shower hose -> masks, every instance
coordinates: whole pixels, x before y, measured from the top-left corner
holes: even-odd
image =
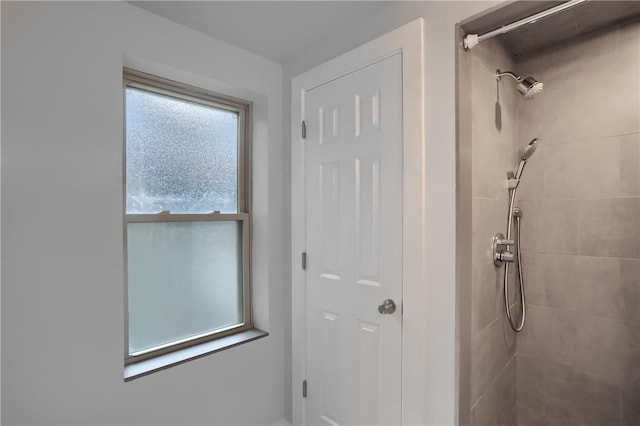
[[[503,281],[505,312],[510,326],[514,331],[519,332],[523,329],[526,315],[525,298],[523,275],[521,261],[521,243],[520,239],[521,235],[521,213],[519,209],[514,209],[513,207],[515,196],[515,190],[511,199],[507,233],[507,239],[510,239],[512,224],[512,218],[515,217],[517,230],[515,243],[516,249],[516,257],[514,261],[514,267],[516,268],[519,285],[521,308],[521,315],[518,324],[514,323],[511,313],[509,291],[509,263],[505,263],[505,272]]]

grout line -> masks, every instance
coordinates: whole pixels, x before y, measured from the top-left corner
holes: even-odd
[[[524,251],[523,249],[522,254],[524,258],[526,254],[527,255],[549,255],[557,257],[580,257],[601,259],[614,260],[628,260],[635,261],[640,260],[640,257],[634,257],[630,258],[622,257],[609,256],[593,255],[582,254],[560,253],[545,252],[531,251]]]
[[[544,305],[528,302],[526,302],[526,305],[535,306],[536,308],[547,309],[563,312],[566,312],[579,315],[607,319],[625,323],[636,324],[640,324],[640,320],[638,320],[620,317],[615,317],[602,314],[592,313],[593,312],[578,311],[574,309],[568,309],[570,308],[552,306]]]
[[[472,405],[471,409],[476,408],[491,388],[492,386],[502,374],[506,369],[510,363],[515,361],[517,353],[514,351],[513,355],[509,359],[505,364],[495,375],[492,379],[487,385],[485,389],[478,398],[476,402]],[[517,370],[515,376],[517,379]],[[517,364],[516,366],[513,368],[517,368]],[[517,394],[516,399],[517,401]]]

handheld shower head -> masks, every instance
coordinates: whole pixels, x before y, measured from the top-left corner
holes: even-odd
[[[521,158],[518,168],[515,174],[516,182],[520,179],[526,163],[533,154],[537,148],[539,139],[534,137],[527,145],[524,149]]]
[[[530,99],[532,98],[543,90],[543,83],[537,81],[534,77],[530,76],[524,78],[517,75],[512,72],[508,71],[502,72],[498,69],[496,72],[496,80],[501,82],[501,77],[508,76],[514,79],[518,82],[517,89],[520,94],[524,96],[525,99]]]
[[[523,152],[521,159],[522,161],[526,161],[530,158],[537,148],[538,142],[538,138],[533,138],[527,145],[524,149]]]

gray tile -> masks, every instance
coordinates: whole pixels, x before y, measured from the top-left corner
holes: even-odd
[[[503,269],[499,269],[494,266],[493,262],[483,264],[480,270],[473,274],[472,281],[472,333],[476,333],[497,319],[497,309],[498,299],[501,298],[501,293]]]
[[[544,188],[546,196],[550,198],[599,198],[638,195],[640,188],[640,134],[630,135],[551,146],[545,146],[544,167]]]
[[[610,73],[594,77],[589,81],[579,87],[577,108],[578,116],[578,139],[590,139],[636,133],[640,131],[640,82],[637,62],[629,69],[619,69],[616,63],[614,67],[610,62],[606,68]]]
[[[595,256],[611,256],[625,258],[638,258],[640,254],[640,204],[638,198],[619,198],[613,199],[585,200],[580,202],[577,209],[580,234],[580,254]]]
[[[584,422],[577,418],[550,418],[545,414],[545,421],[544,426],[585,426]],[[600,426],[610,426],[608,425],[597,425]],[[535,426],[541,426],[540,424]]]
[[[504,143],[511,147],[514,147],[514,143],[517,139],[517,100],[514,96],[520,96],[511,91],[507,92],[503,91],[500,92],[500,100],[502,124],[498,138]],[[511,169],[515,168],[516,163],[515,150],[511,150],[510,154],[512,155],[511,162]]]
[[[546,197],[551,198],[576,198],[578,192],[577,187],[581,182],[584,172],[579,161],[577,161],[577,155],[581,152],[577,143],[573,142],[568,144],[545,146],[544,167],[544,192]]]
[[[471,62],[472,70],[472,86],[471,90],[472,94],[472,123],[480,129],[496,138],[500,135],[501,127],[496,125],[499,121],[496,116],[496,104],[498,101],[498,83],[496,80],[495,69],[491,70],[487,69],[478,58],[473,57]]]
[[[472,198],[472,244],[473,248],[472,255],[473,275],[479,274],[486,264],[492,262],[492,256],[491,245],[493,236],[499,232],[506,232],[507,216],[508,206],[506,200],[494,200],[488,199]]]
[[[574,322],[573,326],[577,329],[571,336],[564,332],[559,327],[553,339],[558,342],[557,359],[581,369],[609,383],[615,384],[620,382],[637,368],[637,356],[640,344],[640,328],[637,323],[583,314],[574,315],[558,315],[558,321]]]
[[[517,370],[517,400],[518,404],[541,413],[544,411],[544,360],[537,358],[530,357],[519,354],[516,356]]]
[[[566,365],[549,362],[545,364],[545,414],[548,419],[553,419],[557,422],[577,422],[581,424],[599,426],[620,424],[619,393],[617,386],[609,384],[605,382]]]
[[[558,256],[546,257],[546,288],[545,292],[546,306],[581,312],[604,315],[618,318],[622,317],[620,298],[620,264],[618,259],[608,258],[576,256]]]
[[[547,337],[548,331],[546,317],[548,315],[549,309],[539,306],[531,305],[527,305],[527,313],[525,325],[523,329],[517,336],[517,351],[518,355],[523,355],[534,358],[547,359],[548,348],[547,345]]]
[[[579,251],[579,236],[585,231],[580,228],[576,219],[576,214],[579,205],[576,200],[545,200],[542,204],[544,225],[541,229],[544,243],[544,252],[556,254],[577,254]],[[523,221],[528,218],[523,216]]]
[[[544,409],[536,409],[521,405],[518,400],[517,407],[517,426],[540,426],[547,425],[547,421],[544,413]]]
[[[561,48],[547,51],[539,55],[540,61],[543,61],[545,65],[544,72],[544,78],[545,90],[561,89],[575,76],[582,66],[583,62],[583,58],[576,50],[570,46],[562,46]]]
[[[486,71],[493,72],[498,68],[499,40],[497,39],[489,39],[486,43],[482,43],[477,46],[471,52],[471,57],[476,59],[486,70]]]
[[[539,138],[546,143],[545,132],[546,128],[545,121],[546,112],[544,99],[541,95],[532,99],[526,100],[521,98],[517,104],[517,136],[518,148],[522,148],[527,143],[534,138]]]
[[[528,304],[539,305],[545,305],[546,301],[545,291],[546,291],[546,255],[542,254],[523,252],[522,255],[522,270],[525,286],[525,290],[526,300]]]
[[[504,417],[499,420],[498,424],[506,426],[514,426],[518,424],[517,415],[517,407],[516,402],[514,397],[511,411],[504,415]]]
[[[621,317],[627,319],[635,321],[640,321],[640,261],[634,260],[621,259],[619,264],[620,288]]]
[[[513,358],[499,373],[495,379],[490,385],[486,392],[478,402],[475,408],[475,426],[512,426],[514,421],[516,404],[516,393],[515,389],[516,379],[516,367],[515,358]]]
[[[638,362],[635,374],[622,384],[621,389],[621,408],[622,426],[640,426],[640,356]]]
[[[638,75],[640,56],[638,52],[639,41],[636,29],[632,25],[622,28],[618,27],[610,30],[598,31],[586,37],[576,45],[577,55],[582,62],[573,77],[582,87],[591,84],[600,85],[606,80],[617,79]]]
[[[523,331],[518,335],[517,350],[519,354],[574,366],[608,383],[618,383],[635,370],[640,341],[640,327],[638,323],[551,308],[529,306],[526,323]]]
[[[518,203],[523,215],[521,221],[521,250],[528,253],[545,253],[546,237],[547,232],[546,227],[546,219],[545,202],[538,200],[523,200]]]
[[[590,141],[550,147],[545,166],[545,186],[547,195],[554,198],[589,198],[620,195],[622,191],[621,178],[621,166],[625,153],[619,140],[604,140]],[[628,173],[631,175],[631,166]]]
[[[620,180],[619,194],[624,195],[636,196],[640,195],[640,134],[632,134],[614,138],[620,147],[620,162],[619,166]]]
[[[496,38],[497,44],[496,42],[495,50],[497,54],[497,68],[504,70],[516,71],[516,67],[514,58],[509,50],[505,45],[500,38]]]
[[[510,303],[509,305],[511,309],[512,315],[519,315],[520,296],[519,289],[519,280],[517,276],[517,273],[513,264],[511,264],[509,268],[508,290]],[[504,300],[504,283],[501,281],[499,291],[499,299],[497,309],[498,307],[498,315],[503,315],[505,307]],[[518,312],[514,313],[517,309]]]
[[[479,128],[474,126],[472,133],[472,192],[474,197],[478,197],[494,199],[502,199],[506,200],[508,197],[507,180],[506,173],[513,168],[512,160],[513,152],[511,145],[500,142],[496,137],[492,136]]]
[[[503,316],[501,316],[487,327],[472,336],[471,384],[471,401],[474,406],[478,400],[487,390],[491,382],[495,379],[497,375],[513,357],[515,353],[515,334],[506,323]]]
[[[547,146],[574,142],[577,140],[578,134],[577,128],[578,122],[578,91],[577,84],[570,80],[565,82],[560,87],[547,87],[540,96],[542,105],[541,106],[544,110],[543,114],[544,126],[542,134],[538,135]]]

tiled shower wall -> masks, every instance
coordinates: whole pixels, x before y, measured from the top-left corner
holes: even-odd
[[[461,98],[470,102],[471,127],[471,233],[472,237],[471,264],[471,289],[470,368],[469,423],[479,425],[516,425],[516,343],[514,333],[508,329],[502,310],[501,273],[493,265],[489,249],[493,235],[498,232],[506,232],[507,206],[506,170],[513,170],[516,130],[515,120],[517,99],[512,87],[497,84],[495,76],[496,69],[512,69],[514,65],[510,56],[496,38],[466,53],[465,65],[470,70],[470,93],[461,93]]]
[[[545,90],[533,100],[517,100],[517,143],[521,149],[532,137],[541,137],[541,146],[527,165],[519,191],[520,206],[523,212],[522,246],[527,300],[527,321],[524,331],[517,336],[517,414],[519,426],[564,425],[640,425],[640,23],[636,22],[590,35],[519,60],[515,66],[520,74],[533,76],[544,82]]]

